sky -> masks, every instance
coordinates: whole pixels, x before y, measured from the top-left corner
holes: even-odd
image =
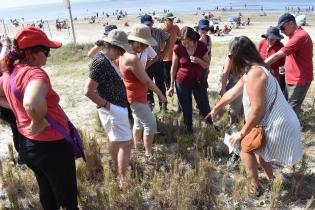
[[[8,0],[0,0],[0,8],[18,7],[25,6],[35,5],[42,4],[57,3],[59,2],[64,3],[64,0]],[[81,1],[83,0],[71,0],[71,2]],[[6,3],[1,3],[4,2]]]

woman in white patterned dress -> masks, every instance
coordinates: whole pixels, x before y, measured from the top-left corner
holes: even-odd
[[[245,36],[242,36],[234,38],[229,47],[229,58],[231,63],[233,74],[242,76],[238,83],[231,89],[223,95],[223,96],[208,115],[214,119],[219,110],[243,93],[243,103],[245,119],[246,122],[240,131],[231,136],[231,143],[234,144],[240,140],[251,131],[251,129],[257,125],[263,125],[266,142],[266,145],[261,149],[250,153],[241,152],[241,158],[247,172],[251,178],[251,183],[254,189],[258,191],[259,184],[258,179],[258,164],[262,167],[268,180],[272,180],[274,178],[272,170],[271,161],[276,160],[285,165],[297,163],[303,157],[303,150],[301,140],[300,124],[296,115],[285,99],[277,82],[273,75],[268,71],[268,67],[261,58],[253,42]]]

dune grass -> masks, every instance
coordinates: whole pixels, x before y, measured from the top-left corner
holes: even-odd
[[[81,209],[207,209],[252,209],[257,208],[288,209],[293,204],[310,209],[314,208],[315,175],[309,171],[309,162],[314,161],[311,157],[305,159],[288,173],[282,173],[280,168],[274,168],[278,174],[271,188],[270,197],[264,198],[252,198],[248,192],[249,183],[243,166],[233,169],[227,167],[228,152],[222,141],[228,116],[223,112],[219,113],[223,116],[217,124],[219,131],[205,125],[198,113],[194,110],[194,127],[195,131],[193,135],[184,135],[183,120],[182,115],[176,112],[177,101],[173,98],[170,102],[170,111],[156,113],[160,134],[155,137],[154,151],[158,160],[156,164],[152,165],[145,164],[143,152],[139,151],[132,151],[126,188],[121,191],[118,187],[115,176],[111,169],[111,165],[106,143],[107,139],[97,115],[96,108],[82,96],[82,89],[88,73],[88,60],[86,56],[88,49],[93,45],[80,45],[76,48],[72,45],[67,45],[60,49],[53,50],[47,68],[52,80],[53,86],[62,98],[62,105],[68,114],[71,114],[70,119],[76,122],[84,140],[87,163],[77,159],[77,175],[79,194],[79,202]],[[9,198],[1,202],[4,209],[40,209],[38,194],[38,189],[35,178],[29,169],[16,167],[13,152],[8,159],[0,164],[0,177]],[[301,117],[307,130],[302,132],[307,143],[314,146],[315,139],[314,122],[315,111],[310,103]],[[227,43],[214,44],[213,55],[214,55],[213,64],[214,68],[221,66],[224,60],[222,56],[226,53]],[[212,104],[217,100],[218,96],[214,94],[209,96]]]

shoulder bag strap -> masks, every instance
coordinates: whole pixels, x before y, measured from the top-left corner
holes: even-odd
[[[45,118],[51,125],[54,128],[60,133],[64,136],[64,138],[68,140],[69,141],[73,140],[72,139],[71,137],[61,125],[50,116],[51,115],[46,114],[45,117]],[[23,97],[19,92],[16,87],[14,80],[14,78],[13,71],[10,75],[10,87],[12,91],[13,91],[15,96],[18,98],[20,102],[23,102]]]

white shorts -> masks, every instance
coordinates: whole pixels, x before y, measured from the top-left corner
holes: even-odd
[[[139,130],[140,129],[144,128],[144,135],[152,135],[157,133],[157,126],[156,119],[151,110],[148,104],[142,103],[134,102],[130,104],[130,106],[134,120],[134,128]]]
[[[129,120],[128,117],[128,109],[110,103],[110,110],[108,110],[104,108],[103,107],[98,109],[99,116],[103,126],[108,136],[110,141],[128,141],[132,139],[132,137]]]

